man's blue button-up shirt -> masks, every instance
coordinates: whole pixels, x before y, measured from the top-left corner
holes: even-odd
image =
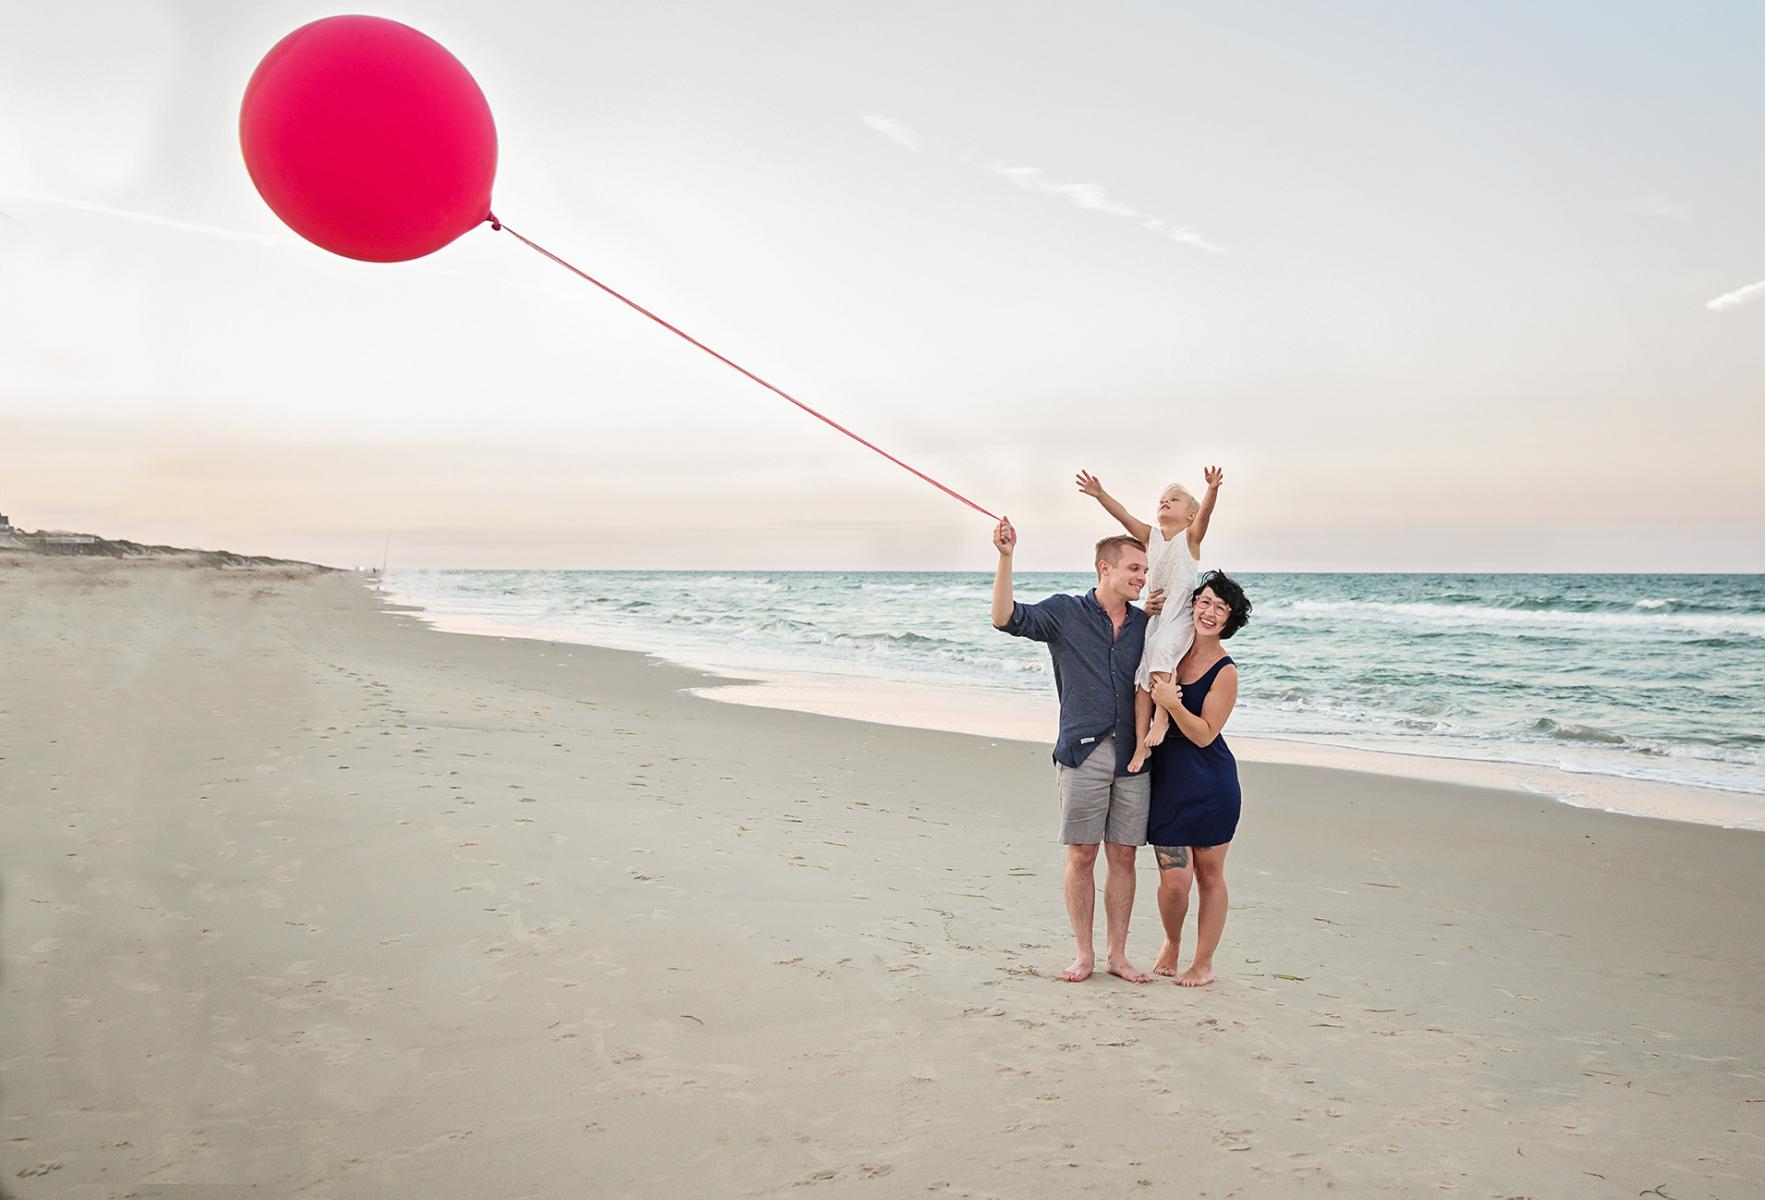
[[[1015,603],[1011,618],[1002,628],[1005,633],[1046,643],[1050,650],[1060,711],[1059,731],[1053,754],[1054,762],[1077,768],[1107,734],[1115,733],[1116,775],[1125,775],[1135,747],[1135,676],[1141,658],[1149,617],[1131,604],[1118,634],[1110,617],[1097,600],[1094,589],[1085,595],[1054,595],[1036,604]]]

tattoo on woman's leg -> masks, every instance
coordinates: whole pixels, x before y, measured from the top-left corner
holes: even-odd
[[[1189,867],[1189,849],[1185,846],[1154,846],[1155,854],[1160,870],[1183,869]]]

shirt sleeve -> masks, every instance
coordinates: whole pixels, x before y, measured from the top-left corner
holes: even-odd
[[[1012,616],[1002,628],[1006,634],[1047,643],[1057,640],[1059,635],[1059,602],[1066,598],[1059,596],[1052,596],[1042,602],[1027,605],[1021,602],[1014,603]]]

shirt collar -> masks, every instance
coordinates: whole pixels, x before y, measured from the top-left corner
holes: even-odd
[[[1096,589],[1092,588],[1084,598],[1093,612],[1103,620],[1113,622],[1108,613],[1097,598]],[[1132,610],[1132,605],[1127,605],[1128,610]]]
[[[1096,589],[1092,588],[1083,598],[1084,602],[1090,607],[1092,611],[1104,620],[1110,620],[1109,615],[1098,600],[1096,594]],[[1130,603],[1125,605],[1125,619],[1130,619],[1137,610],[1135,605]]]

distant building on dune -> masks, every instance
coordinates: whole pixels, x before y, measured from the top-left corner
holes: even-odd
[[[86,548],[98,546],[101,540],[94,535],[73,533],[62,531],[47,531],[36,535],[39,552],[54,554],[83,554],[94,553]]]
[[[13,530],[8,516],[4,514],[0,514],[0,534],[11,533]]]

